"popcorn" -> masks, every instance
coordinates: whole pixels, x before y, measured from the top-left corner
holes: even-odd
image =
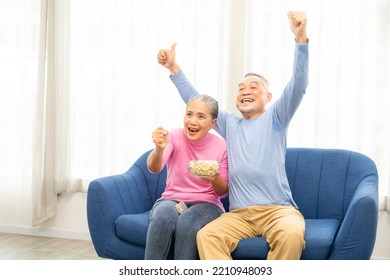
[[[199,160],[197,161],[190,161],[188,164],[188,170],[195,175],[199,177],[203,177],[214,176],[217,172],[219,168],[219,164],[217,161],[213,160]]]

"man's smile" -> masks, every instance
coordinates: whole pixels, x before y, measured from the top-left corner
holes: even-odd
[[[241,103],[249,103],[247,102],[251,103],[254,102],[254,99],[250,98],[245,98],[241,100]]]

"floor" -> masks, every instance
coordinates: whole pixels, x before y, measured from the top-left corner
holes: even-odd
[[[76,240],[57,238],[35,236],[0,233],[0,260],[99,260],[103,260],[97,256],[91,241],[83,240]]]

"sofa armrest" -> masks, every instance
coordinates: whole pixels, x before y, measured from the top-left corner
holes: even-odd
[[[87,215],[90,234],[96,250],[99,256],[105,256],[105,252],[106,248],[111,246],[110,243],[114,242],[118,239],[116,235],[115,222],[118,217],[124,214],[132,214],[145,212],[151,208],[152,202],[145,179],[136,174],[132,174],[131,170],[123,174],[104,177],[92,181],[89,185],[87,196]]]
[[[340,227],[339,231],[335,239],[334,244],[329,259],[349,259],[353,260],[360,259],[370,259],[375,244],[378,215],[378,180],[377,175],[369,175],[362,180],[355,191]]]

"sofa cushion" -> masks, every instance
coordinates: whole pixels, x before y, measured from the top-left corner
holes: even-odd
[[[327,259],[333,245],[334,240],[339,228],[340,224],[340,220],[334,219],[305,219],[306,227],[306,233],[305,235],[306,247],[302,254],[302,259],[315,260]]]
[[[261,237],[257,237],[253,238],[249,238],[241,240],[238,244],[237,248],[232,253],[232,258],[238,260],[262,260],[266,259],[269,248],[270,250],[268,243],[267,243],[265,238]]]
[[[148,229],[150,211],[138,214],[127,214],[119,216],[115,221],[116,233],[119,238],[133,244],[145,246],[146,242],[147,229]]]
[[[340,224],[340,221],[335,219],[305,219],[306,227],[305,239],[306,243],[306,247],[303,252],[301,259],[310,259],[314,260],[321,259],[327,259]],[[249,238],[240,241],[236,249],[232,254],[233,259],[248,259],[253,260],[258,259],[260,260],[265,259],[270,248],[264,237],[257,237],[255,238]]]

